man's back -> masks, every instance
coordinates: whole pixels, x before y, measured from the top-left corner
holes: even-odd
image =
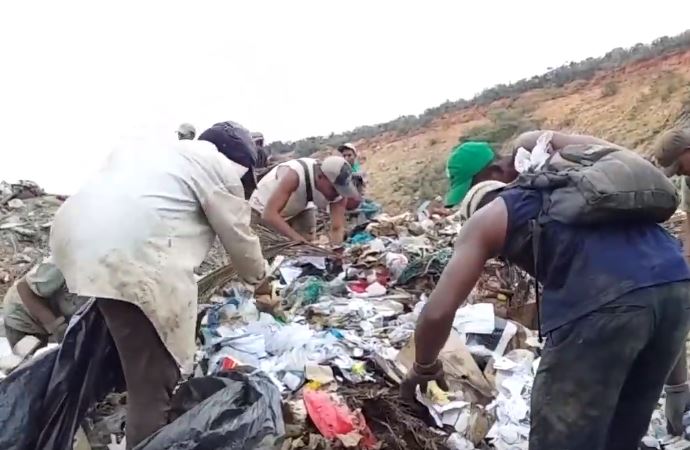
[[[543,286],[543,331],[548,332],[636,289],[689,279],[690,274],[682,256],[680,244],[659,225],[650,223],[614,224],[592,227],[566,225],[558,222],[549,222],[544,225],[541,235],[539,253],[539,279]],[[508,210],[508,224],[504,256],[533,273],[531,242],[520,239],[529,233],[529,222],[537,217],[542,206],[542,197],[538,191],[515,188],[501,194]]]
[[[227,160],[208,143],[196,141],[181,141],[160,146],[141,144],[114,151],[110,156],[104,168],[76,194],[68,199],[55,218],[52,241],[58,254],[64,245],[69,245],[72,257],[78,260],[111,261],[126,260],[159,267],[173,266],[179,269],[191,269],[202,262],[215,236],[203,212],[203,205],[210,197],[215,189],[222,188],[242,198],[243,192],[239,177],[245,169]],[[79,289],[73,277],[65,276],[71,289]],[[61,236],[69,237],[67,242]]]
[[[131,302],[138,306],[154,325],[169,351],[184,370],[190,370],[194,349],[194,319],[196,312],[197,289],[193,269],[203,261],[217,232],[242,276],[254,280],[263,275],[263,263],[258,240],[249,228],[250,210],[244,198],[240,177],[245,169],[228,160],[209,143],[196,141],[182,141],[172,144],[152,144],[135,145],[112,153],[103,169],[76,194],[68,199],[56,214],[51,232],[51,248],[55,262],[64,275],[69,290],[80,295]]]

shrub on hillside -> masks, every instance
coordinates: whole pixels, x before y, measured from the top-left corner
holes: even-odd
[[[602,88],[602,97],[609,97],[613,96],[617,94],[619,90],[618,85],[616,82],[612,81],[607,81]]]
[[[458,139],[460,143],[468,141],[484,141],[490,143],[495,150],[500,150],[503,145],[512,138],[525,131],[537,129],[541,126],[536,120],[526,118],[522,112],[517,110],[511,110],[499,109],[489,113],[490,124],[479,126],[469,130]]]

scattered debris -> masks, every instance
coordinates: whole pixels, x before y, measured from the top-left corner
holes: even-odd
[[[441,354],[451,391],[445,393],[432,383],[427,392],[418,391],[417,407],[401,402],[397,387],[414,359],[413,331],[419,315],[452,253],[453,241],[460,227],[455,219],[404,214],[397,216],[359,217],[347,243],[341,249],[329,250],[313,245],[292,242],[264,228],[257,227],[266,258],[273,262],[277,279],[255,294],[233,280],[236,274],[218,243],[198,271],[199,281],[198,366],[190,383],[216,383],[227,377],[243,381],[244,389],[254,389],[267,397],[263,408],[256,408],[256,417],[281,394],[282,412],[270,406],[268,438],[283,437],[281,449],[441,449],[480,450],[526,449],[529,435],[529,404],[531,388],[538,363],[534,332],[535,318],[533,283],[525,272],[500,260],[491,260],[464,308],[458,309],[451,334]],[[24,188],[16,192],[0,185],[0,195],[13,196],[0,205],[0,289],[5,289],[47,253],[48,235],[52,216],[63,200]],[[126,394],[112,394],[90,411],[82,425],[92,449],[104,450],[123,441],[125,421]],[[662,398],[654,416],[645,443],[660,448],[674,448],[665,431]],[[197,399],[192,409],[180,410],[162,435],[176,440],[194,418],[203,399]],[[678,212],[665,226],[678,235],[685,216]],[[222,397],[225,383],[215,395]]]
[[[24,207],[24,203],[21,199],[15,198],[13,199],[8,201],[7,205],[9,208],[14,210],[23,208]]]

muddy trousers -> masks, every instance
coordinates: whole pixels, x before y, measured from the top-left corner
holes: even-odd
[[[139,307],[130,303],[108,299],[98,299],[97,303],[116,346],[123,371],[128,393],[127,404],[126,439],[129,450],[159,429],[167,424],[172,392],[180,377],[177,364],[163,344],[152,324]]]
[[[641,439],[645,434],[665,381],[676,361],[687,335],[690,322],[690,282],[679,282],[637,290],[579,319],[549,333],[546,344],[533,386],[531,404],[530,450],[637,450]]]

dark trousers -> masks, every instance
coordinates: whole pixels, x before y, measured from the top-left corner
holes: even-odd
[[[159,429],[167,424],[172,392],[178,381],[180,376],[177,364],[163,344],[154,327],[138,306],[127,302],[107,299],[98,299],[97,303],[116,346],[122,367],[128,392],[127,405],[126,440],[129,450]]]
[[[690,322],[690,282],[680,282],[637,290],[549,334],[532,390],[531,415],[530,450],[636,450],[648,427],[650,419],[666,379],[675,364],[687,335]]]

